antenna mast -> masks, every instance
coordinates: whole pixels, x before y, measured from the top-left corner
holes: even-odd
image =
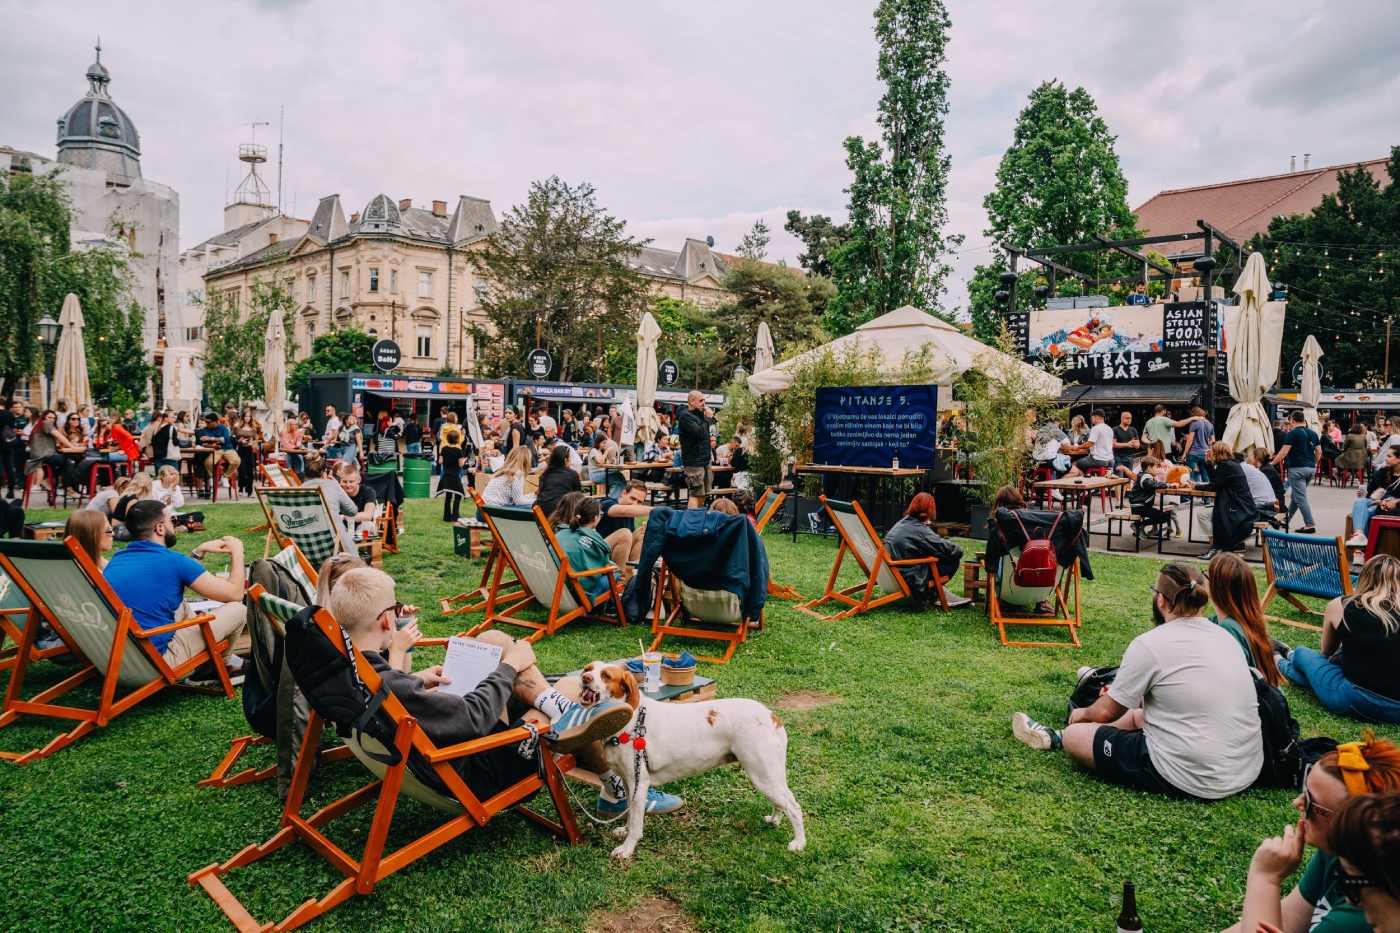
[[[283,165],[284,147],[283,143],[285,120],[285,105],[279,105],[279,135],[278,158],[277,193],[277,207],[279,216],[283,214]]]

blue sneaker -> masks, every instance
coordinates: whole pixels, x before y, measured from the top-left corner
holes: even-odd
[[[646,814],[668,813],[683,807],[684,799],[651,786],[648,791]],[[625,813],[628,804],[625,796],[614,800],[610,800],[600,794],[596,806],[596,810],[600,815],[613,816]]]
[[[603,740],[623,730],[631,719],[634,712],[630,706],[617,700],[610,698],[590,706],[573,702],[553,724],[551,730],[543,736],[557,752],[567,753],[594,742]]]

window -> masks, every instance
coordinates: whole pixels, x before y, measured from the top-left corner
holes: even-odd
[[[432,357],[432,338],[433,328],[428,325],[417,325],[416,330],[417,343],[416,354],[419,357]]]
[[[342,297],[350,295],[350,269],[342,269],[340,272],[340,293]]]
[[[418,293],[419,297],[432,297],[433,293],[433,273],[430,271],[419,271],[419,278]]]
[[[185,342],[197,342],[203,340],[203,336],[204,327],[185,327]]]
[[[398,277],[397,270],[390,269],[390,294],[398,294]]]
[[[379,290],[379,271],[378,267],[369,267],[369,291],[376,294]]]
[[[315,303],[317,291],[317,279],[315,275],[307,275],[306,286],[306,304]]]
[[[312,350],[316,334],[316,326],[314,321],[308,320],[305,325],[306,335],[306,347],[309,354]]]

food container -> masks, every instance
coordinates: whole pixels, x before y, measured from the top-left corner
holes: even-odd
[[[663,685],[680,686],[690,686],[694,681],[696,670],[695,666],[679,668],[663,665],[661,669],[661,681]]]

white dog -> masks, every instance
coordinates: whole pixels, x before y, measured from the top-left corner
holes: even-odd
[[[583,669],[581,702],[589,706],[610,695],[632,706],[633,716],[624,730],[604,743],[605,756],[612,770],[623,778],[628,797],[627,823],[613,832],[624,841],[610,853],[614,858],[629,859],[642,836],[648,788],[698,774],[723,764],[739,761],[753,785],[778,808],[763,820],[777,827],[785,813],[794,826],[794,837],[787,848],[795,852],[803,850],[806,842],[802,810],[787,784],[786,767],[787,734],[781,720],[763,705],[748,699],[729,699],[690,703],[665,703],[643,697],[632,674],[623,666],[593,662]]]

